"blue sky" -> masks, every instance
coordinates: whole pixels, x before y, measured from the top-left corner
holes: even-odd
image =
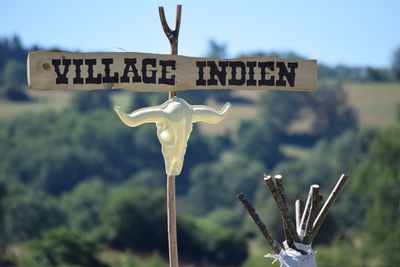
[[[164,6],[169,24],[174,24],[176,4],[183,4],[182,22],[179,42],[179,54],[191,56],[205,56],[210,39],[227,45],[229,57],[234,57],[241,53],[260,51],[294,51],[308,58],[317,59],[321,62],[333,65],[344,63],[353,66],[366,66],[385,67],[390,66],[393,50],[400,46],[400,1],[345,0],[327,1],[308,0],[274,1],[219,1],[215,0],[191,1],[187,0],[175,1],[141,1],[129,0],[97,1],[71,0],[67,1],[41,0],[30,1],[14,0],[0,3],[0,37],[9,37],[17,33],[24,45],[30,46],[36,44],[46,48],[57,47],[65,50],[90,52],[95,51],[122,51],[117,48],[138,52],[169,53],[169,44],[161,28],[158,15],[158,5]]]

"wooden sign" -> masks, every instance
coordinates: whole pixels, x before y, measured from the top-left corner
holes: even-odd
[[[284,60],[273,57],[247,57],[231,59],[197,58],[184,56],[137,53],[130,52],[96,53],[44,52],[31,52],[28,56],[28,87],[32,89],[54,90],[61,89],[94,90],[98,89],[115,88],[126,89],[132,91],[167,92],[173,90],[218,89],[260,90],[315,90],[317,77],[317,60]]]

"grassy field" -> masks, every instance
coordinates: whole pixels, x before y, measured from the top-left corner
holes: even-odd
[[[356,110],[362,127],[384,127],[394,123],[398,118],[400,111],[400,82],[370,82],[366,83],[360,82],[345,82],[343,85],[344,89],[348,96],[348,101]],[[257,115],[257,111],[254,106],[242,105],[234,105],[227,118],[227,122],[222,123],[223,127],[203,126],[201,127],[208,133],[220,133],[225,131],[228,129],[234,129],[240,119],[250,119]],[[255,91],[246,92],[244,91],[237,91],[236,94],[251,99],[256,102],[260,97],[263,92]],[[295,128],[301,129],[308,122],[297,122]]]
[[[383,127],[393,123],[397,120],[400,106],[400,83],[356,83],[352,82],[344,84],[344,88],[348,95],[348,100],[355,108],[358,112],[361,126],[370,126]]]
[[[366,126],[383,127],[395,122],[398,116],[400,103],[400,83],[375,83],[347,82],[343,84],[348,97],[349,103],[354,106],[358,113],[361,126]],[[62,110],[68,106],[72,93],[65,91],[29,91],[29,94],[35,101],[23,102],[18,102],[0,101],[0,118],[11,117],[17,114],[29,112],[39,112],[49,110],[58,111]],[[227,115],[227,119],[223,121],[219,127],[211,125],[201,125],[201,129],[210,134],[220,134],[235,128],[240,120],[254,118],[257,114],[257,108],[253,105],[233,105],[231,112]],[[129,106],[130,97],[128,93],[113,94],[113,102],[125,108]],[[256,101],[261,96],[262,92],[256,91],[249,92],[237,91],[234,93]],[[211,102],[207,105],[217,108],[221,108],[221,104]]]
[[[19,114],[26,113],[31,113],[47,111],[60,111],[66,108],[69,104],[71,96],[71,93],[66,91],[35,91],[31,90],[33,91],[28,91],[29,96],[33,99],[32,101],[22,102],[9,102],[11,101],[0,100],[0,118],[5,118],[14,116]]]

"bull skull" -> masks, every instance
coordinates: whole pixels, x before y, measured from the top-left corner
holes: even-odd
[[[114,109],[123,123],[130,127],[135,127],[145,123],[156,123],[157,131],[157,135],[162,147],[162,153],[164,158],[166,171],[167,175],[178,175],[181,173],[188,140],[192,131],[193,123],[202,122],[213,124],[219,123],[224,117],[231,104],[227,102],[219,112],[206,106],[198,105],[191,106],[182,98],[174,97],[159,106],[142,108],[129,114],[124,113],[117,105]]]

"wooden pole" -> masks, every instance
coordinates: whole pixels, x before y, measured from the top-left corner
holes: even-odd
[[[175,176],[170,174],[167,178],[167,209],[168,231],[168,237],[169,253],[169,257],[170,267],[179,267],[178,260],[178,251],[177,242],[176,221],[176,217],[175,184]]]
[[[319,192],[319,185],[312,185],[310,189],[311,195],[311,203],[308,216],[306,222],[305,231],[305,235],[303,239],[303,243],[307,244],[311,241],[310,238],[312,235],[313,224],[316,216],[317,214],[317,210],[319,203],[320,199]]]
[[[350,174],[350,173],[346,174],[342,174],[339,180],[329,196],[314,222],[313,225],[312,233],[309,238],[309,239],[311,243],[319,229],[326,217],[329,211],[329,210],[334,203],[339,194],[343,188]]]
[[[284,206],[288,207],[285,193],[283,183],[283,179],[282,175],[276,175],[274,176],[276,187],[277,193],[281,196]],[[288,229],[287,225],[286,225],[283,216],[282,218],[283,225],[284,231],[285,239],[289,247],[291,247],[293,244],[293,240]]]
[[[298,199],[295,203],[295,211],[296,227],[297,233],[300,234],[300,226],[302,210],[304,209],[304,205],[302,200]]]
[[[306,202],[301,218],[299,230],[300,232],[299,234],[301,239],[303,239],[305,235],[306,223],[306,221],[309,215],[311,207],[312,197],[312,187],[311,185],[309,192]]]
[[[176,16],[175,25],[175,29],[171,30],[167,23],[164,11],[164,9],[161,5],[159,8],[159,14],[162,26],[165,33],[167,37],[170,42],[171,48],[171,54],[173,55],[177,55],[178,53],[178,41],[180,28],[181,20],[182,5],[177,5]],[[170,99],[174,96],[176,96],[176,91],[170,91],[169,94],[169,99]]]
[[[247,199],[243,193],[241,193],[237,195],[237,197],[241,202],[247,210],[249,214],[252,218],[254,222],[257,226],[263,235],[266,240],[269,244],[276,254],[279,254],[282,249],[283,249],[281,245],[274,239],[268,230],[266,226],[262,221],[258,215],[255,209]]]
[[[290,236],[293,240],[295,242],[299,242],[301,241],[298,234],[297,233],[294,225],[290,217],[289,211],[287,205],[285,207],[285,204],[281,196],[278,192],[276,188],[275,182],[273,180],[272,176],[264,176],[264,180],[268,186],[271,192],[280,212],[283,219],[283,221],[287,229]]]
[[[176,225],[176,204],[175,181],[175,175],[167,175],[167,209],[168,231],[169,258],[170,267],[179,267],[178,256],[177,236]],[[181,21],[181,17],[182,5],[177,5],[176,17],[175,24],[175,29],[171,30],[166,20],[163,6],[159,6],[159,13],[161,24],[165,33],[167,37],[170,42],[171,48],[171,55],[178,55],[178,40]],[[170,91],[168,96],[169,100],[176,96],[176,91]]]

